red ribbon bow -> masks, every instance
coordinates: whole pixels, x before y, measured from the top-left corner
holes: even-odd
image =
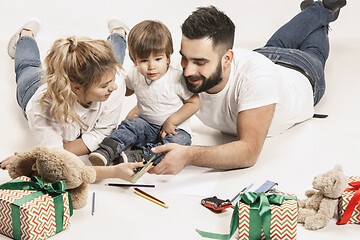
[[[360,204],[360,181],[356,181],[358,182],[350,182],[349,185],[353,188],[348,188],[344,190],[347,191],[356,191],[356,192],[350,201],[343,214],[342,218],[339,218],[336,224],[339,225],[345,224],[349,221],[352,214],[355,208],[358,203]]]

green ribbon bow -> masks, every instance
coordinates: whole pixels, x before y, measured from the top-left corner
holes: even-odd
[[[12,214],[13,235],[14,239],[21,239],[20,220],[20,206],[25,203],[45,194],[47,194],[52,197],[54,201],[55,211],[56,233],[57,233],[63,230],[63,221],[64,217],[63,212],[63,199],[62,194],[66,192],[65,190],[66,186],[64,182],[59,181],[52,183],[44,184],[44,181],[40,178],[33,176],[30,181],[24,181],[19,179],[15,179],[1,185],[0,184],[0,189],[19,190],[31,190],[35,192],[15,201],[11,204]],[[68,194],[69,199],[70,217],[73,213],[72,202],[70,194]]]
[[[271,212],[270,204],[280,205],[286,200],[296,200],[296,196],[276,195],[278,194],[266,195],[265,193],[247,192],[240,195],[240,201],[250,206],[250,214],[249,219],[250,223],[249,230],[249,240],[261,239],[262,228],[264,233],[266,240],[270,240]],[[239,221],[239,213],[238,204],[235,205],[232,217],[230,227],[230,234],[217,234],[206,232],[196,229],[196,230],[201,236],[209,238],[216,239],[226,240],[230,239],[238,227]]]

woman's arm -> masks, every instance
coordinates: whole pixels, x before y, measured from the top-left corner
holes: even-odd
[[[145,165],[141,162],[136,162],[134,163],[122,163],[117,165],[111,166],[93,166],[93,167],[96,172],[96,180],[101,180],[109,178],[119,178],[129,182],[134,178],[135,174],[134,170],[137,168],[142,167]]]
[[[134,178],[135,174],[134,169],[145,166],[143,162],[137,162],[135,163],[122,163],[117,165],[111,166],[92,166],[96,173],[96,180],[101,180],[109,178],[119,178],[126,181],[130,181]],[[0,162],[0,166],[3,170],[7,170],[11,160],[16,156],[14,155],[7,158]]]
[[[68,151],[73,153],[78,156],[84,155],[90,153],[90,151],[87,147],[84,142],[81,138],[80,138],[73,141],[63,144],[64,149]]]

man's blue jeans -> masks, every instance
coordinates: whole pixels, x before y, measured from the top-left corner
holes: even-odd
[[[109,137],[114,140],[118,143],[117,150],[119,154],[123,151],[130,147],[141,148],[144,154],[148,155],[152,155],[151,148],[153,147],[166,144],[167,143],[177,143],[183,145],[191,145],[191,135],[185,131],[181,129],[175,129],[179,133],[176,135],[168,135],[161,140],[159,136],[162,126],[157,125],[149,123],[145,119],[138,117],[132,119],[128,119],[121,122],[117,129],[113,131]]]
[[[43,71],[41,67],[41,63],[39,50],[36,42],[34,38],[26,36],[19,38],[16,46],[15,61],[15,68],[17,88],[17,101],[23,112],[26,118],[26,107],[29,100],[40,86],[42,82]],[[109,36],[108,40],[112,48],[117,61],[122,64],[124,60],[126,47],[126,40],[120,34],[114,33]]]
[[[298,70],[308,77],[313,87],[314,106],[318,103],[322,97],[325,91],[325,82],[324,73],[325,63],[328,57],[329,53],[328,24],[333,18],[333,13],[328,9],[323,6],[322,2],[318,1],[298,14],[287,23],[275,32],[263,48],[255,49],[254,51],[261,53],[277,64]]]

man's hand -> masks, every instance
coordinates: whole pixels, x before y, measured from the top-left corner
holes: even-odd
[[[152,152],[157,153],[165,152],[165,157],[162,159],[160,163],[148,171],[149,173],[156,174],[160,174],[164,175],[167,174],[174,175],[180,172],[185,166],[189,164],[188,161],[189,157],[187,149],[190,146],[185,146],[173,143],[163,145],[152,148]]]

